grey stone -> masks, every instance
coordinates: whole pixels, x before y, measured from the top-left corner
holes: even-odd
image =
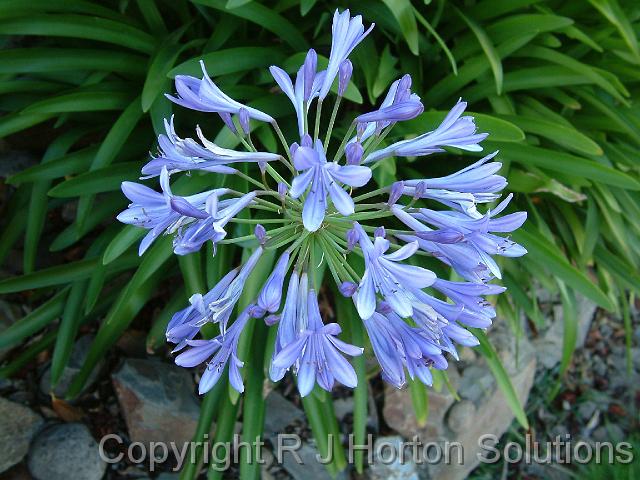
[[[410,393],[408,388],[399,389],[387,384],[385,388],[385,398],[383,412],[383,417],[389,426],[406,438],[410,438],[419,433],[423,438],[438,439],[445,433],[444,426],[444,419],[447,411],[455,399],[444,385],[441,391],[429,390],[429,414],[425,425],[417,425]],[[459,376],[456,368],[450,368],[447,372],[455,389],[459,382]]]
[[[374,448],[373,463],[367,471],[367,478],[371,480],[419,480],[419,475],[417,466],[409,451],[402,452],[404,439],[399,436],[389,436],[387,437],[380,437],[375,441]]]
[[[469,400],[475,403],[480,403],[481,399],[493,391],[495,380],[489,369],[488,369],[484,363],[480,365],[473,365],[463,371],[463,375],[461,384],[458,393],[461,397]]]
[[[0,431],[0,473],[5,471],[22,460],[29,450],[29,445],[33,437],[39,429],[43,422],[42,418],[27,407],[18,403],[13,402],[0,397],[0,422],[1,426]]]
[[[447,423],[450,429],[454,432],[459,433],[468,428],[474,420],[476,412],[476,408],[474,403],[468,400],[461,400],[461,401],[454,403],[448,412]]]
[[[28,457],[28,467],[35,480],[67,480],[71,477],[75,480],[99,480],[103,477],[107,464],[101,459],[98,445],[85,425],[78,423],[70,423],[66,424],[56,424],[45,429],[35,438]]]
[[[328,480],[332,479],[324,465],[318,461],[318,450],[313,446],[305,442],[296,452],[299,458],[294,457],[293,452],[284,452],[282,456],[282,467],[296,480],[310,480],[308,479]],[[339,479],[345,475],[339,475]]]
[[[6,178],[38,163],[38,159],[31,153],[24,151],[9,151],[0,154],[0,177]]]
[[[154,360],[136,359],[127,359],[120,370],[111,376],[131,440],[141,442],[147,445],[151,442],[175,442],[178,446],[190,441],[195,431],[199,415],[199,404],[194,391],[194,383],[188,371],[174,365]]]
[[[464,463],[458,464],[456,450],[451,450],[452,460],[449,464],[423,462],[418,465],[420,476],[442,480],[462,480],[478,465],[479,439],[484,434],[502,435],[512,423],[514,416],[502,392],[498,387],[484,359],[480,357],[460,374],[457,369],[462,364],[452,362],[447,372],[453,387],[464,401],[457,405],[446,387],[439,391],[429,390],[429,414],[426,425],[417,425],[413,411],[410,393],[407,389],[399,390],[387,386],[385,393],[384,417],[388,425],[409,441],[416,435],[423,444],[435,442],[458,442],[464,455]],[[531,345],[526,338],[521,338],[517,344],[513,334],[504,322],[498,319],[488,334],[490,339],[502,361],[508,363],[511,371],[510,378],[521,403],[526,404],[536,369],[536,356]]]
[[[579,405],[578,410],[578,415],[583,422],[588,422],[595,412],[598,406],[592,401],[587,401]]]
[[[352,413],[354,409],[354,400],[352,396],[336,399],[333,402],[334,409],[336,416],[339,421],[343,419],[350,413]]]
[[[286,427],[296,422],[304,422],[305,416],[303,412],[291,402],[286,399],[278,392],[271,391],[265,400],[266,404],[266,410],[264,426],[264,436],[268,439],[274,438],[278,433],[284,433]]]
[[[561,305],[556,305],[554,309],[554,319],[548,329],[539,337],[532,342],[535,349],[538,361],[543,366],[547,369],[552,369],[561,361],[564,323],[563,322],[563,311]],[[592,301],[582,295],[576,294],[576,313],[578,322],[578,326],[576,338],[576,348],[582,348],[592,323],[597,307]]]
[[[53,391],[56,396],[60,398],[65,396],[66,392],[77,375],[80,371],[83,365],[93,340],[93,335],[83,335],[75,343],[70,356],[69,361]],[[49,365],[40,378],[39,387],[43,394],[49,395],[51,391],[51,367]],[[102,365],[102,361],[100,361],[95,369],[93,369],[85,385],[85,390],[89,388],[97,379]]]
[[[618,442],[624,440],[625,436],[624,432],[620,426],[616,424],[609,424],[598,427],[593,433],[592,438],[596,441],[602,442],[606,441],[613,442]]]

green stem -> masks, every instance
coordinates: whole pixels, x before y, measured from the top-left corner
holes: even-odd
[[[329,126],[325,137],[324,146],[324,151],[327,152],[329,145],[334,124],[342,97],[338,96],[334,105],[330,119]]]
[[[319,133],[320,124],[322,107],[322,101],[320,98],[317,103],[314,132],[314,142],[318,139]]]
[[[355,124],[356,123],[352,122],[349,128],[338,149],[334,158],[334,161],[338,162],[342,156],[346,147],[347,144],[355,128]]]

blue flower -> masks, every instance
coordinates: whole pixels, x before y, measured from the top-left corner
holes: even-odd
[[[200,330],[201,326],[209,320],[211,314],[208,310],[208,306],[219,299],[226,290],[237,275],[239,270],[236,268],[227,273],[216,285],[212,290],[203,295],[196,293],[189,298],[190,306],[174,314],[167,327],[166,332],[167,341],[178,345],[172,350],[175,352],[181,350],[187,345],[187,340],[192,340]]]
[[[194,367],[206,361],[206,368],[199,382],[199,393],[203,394],[209,391],[219,380],[228,363],[229,381],[232,387],[240,393],[244,392],[244,387],[240,370],[244,363],[238,358],[237,351],[239,337],[250,318],[251,305],[240,314],[236,320],[226,332],[210,340],[187,340],[186,342],[189,348],[175,358],[175,364],[184,367]]]
[[[412,379],[417,378],[429,386],[432,382],[432,376],[429,370],[430,367],[445,369],[447,364],[440,347],[418,328],[409,326],[405,321],[392,311],[390,307],[382,303],[379,309],[363,322],[367,331],[375,355],[382,369],[383,379],[400,389],[406,382],[405,367]]]
[[[404,75],[401,79],[394,81],[390,87],[386,96],[379,109],[372,112],[366,113],[361,115],[356,118],[355,122],[365,126],[361,127],[362,132],[359,138],[359,142],[363,141],[374,133],[378,133],[383,129],[395,122],[409,120],[419,115],[423,112],[424,108],[419,96],[411,92],[410,88],[412,83],[410,75]]]
[[[315,75],[315,68],[312,75],[310,66],[304,65],[298,70],[294,86],[288,74],[278,66],[270,66],[270,72],[280,88],[290,100],[296,113],[298,125],[299,134],[301,138],[305,133],[304,128],[307,112],[305,108],[305,102],[309,103],[314,98],[318,96],[320,86],[325,74],[324,72]]]
[[[208,112],[238,114],[241,108],[245,109],[250,117],[262,121],[271,123],[275,121],[271,116],[254,108],[246,106],[232,99],[219,89],[217,85],[212,81],[207,72],[203,61],[201,59],[200,64],[203,74],[203,78],[199,79],[191,76],[179,75],[175,76],[175,87],[179,96],[165,95],[172,101],[177,104],[190,109],[199,111]]]
[[[280,257],[274,269],[265,283],[258,297],[258,305],[266,311],[271,313],[275,312],[279,309],[282,295],[282,290],[290,256],[290,253],[287,249]]]
[[[150,230],[140,243],[139,250],[141,256],[157,237],[166,232],[171,233],[176,231],[181,227],[194,221],[194,217],[186,216],[173,207],[179,204],[193,212],[198,212],[198,216],[203,214],[207,200],[228,193],[229,189],[216,189],[185,197],[180,197],[173,195],[169,182],[169,176],[165,167],[160,174],[160,181],[162,192],[157,192],[141,184],[133,182],[123,182],[121,186],[123,192],[132,203],[116,217],[120,222],[137,226]],[[221,202],[226,206],[230,201]]]
[[[215,250],[217,243],[226,237],[227,233],[224,229],[225,225],[240,212],[251,205],[256,196],[256,192],[250,192],[237,199],[231,199],[224,201],[224,208],[220,209],[216,195],[209,195],[204,212],[190,208],[192,207],[181,199],[174,197],[171,201],[172,208],[187,217],[197,219],[184,229],[180,229],[174,239],[174,252],[179,255],[184,255],[198,251],[206,241],[211,241]]]
[[[436,130],[423,134],[411,139],[400,141],[380,150],[374,152],[365,159],[365,163],[370,163],[391,156],[422,156],[443,151],[443,147],[447,146],[475,152],[483,150],[478,144],[487,137],[487,133],[476,134],[476,127],[472,116],[460,117],[467,106],[466,102],[459,101],[448,114]]]
[[[294,178],[289,192],[292,198],[298,198],[311,186],[303,207],[302,216],[304,227],[311,232],[315,231],[319,228],[323,221],[327,207],[327,195],[329,195],[335,207],[342,215],[346,216],[354,213],[354,203],[348,193],[343,189],[342,184],[354,187],[364,186],[371,179],[371,170],[364,166],[350,165],[342,166],[334,162],[327,162],[322,142],[317,140],[314,148],[304,145],[297,148],[294,154],[294,165],[296,169],[304,172]]]
[[[175,132],[172,115],[170,122],[165,120],[166,135],[161,134],[158,138],[159,150],[158,155],[142,167],[142,173],[148,178],[160,175],[162,168],[166,168],[170,174],[186,171],[199,170],[212,173],[231,174],[237,173],[236,169],[227,165],[242,162],[266,162],[281,159],[280,155],[266,152],[241,152],[222,148],[205,139],[198,127],[197,132],[205,146],[205,148],[193,139],[189,138],[181,139]]]
[[[362,21],[362,17],[358,15],[352,18],[348,9],[340,13],[336,10],[334,14],[332,28],[332,43],[328,66],[319,92],[319,96],[321,100],[325,98],[331,88],[335,78],[338,74],[340,67],[354,49],[368,34],[375,27],[373,23],[365,33]]]
[[[429,287],[436,279],[435,274],[429,270],[417,266],[398,263],[413,255],[419,247],[416,242],[405,245],[393,253],[385,254],[391,243],[383,237],[378,236],[373,243],[359,224],[355,221],[354,226],[359,234],[359,242],[364,256],[365,266],[365,271],[360,282],[357,292],[356,306],[361,319],[367,319],[374,313],[377,303],[376,293],[380,293],[393,310],[402,317],[410,317],[413,313],[412,301],[413,297],[408,287],[419,289]]]
[[[306,312],[308,324],[306,329],[299,334],[297,339],[285,346],[274,358],[272,363],[276,369],[286,369],[296,364],[295,370],[298,376],[298,390],[303,397],[309,394],[317,381],[319,386],[327,391],[331,390],[336,380],[348,387],[353,388],[357,385],[357,376],[353,368],[340,352],[352,356],[362,355],[363,349],[346,343],[335,337],[341,333],[341,327],[335,323],[324,325],[320,315],[316,292],[312,289],[308,291]]]

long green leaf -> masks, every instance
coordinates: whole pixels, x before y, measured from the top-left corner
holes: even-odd
[[[34,35],[50,37],[58,36],[84,39],[115,44],[134,50],[149,53],[153,52],[154,38],[145,32],[126,24],[103,18],[89,16],[68,14],[58,15],[35,14],[22,17],[6,18],[0,19],[0,34],[11,35]]]
[[[558,251],[558,248],[540,235],[535,235],[523,227],[513,233],[514,240],[524,245],[528,251],[528,258],[532,261],[537,262],[551,273],[556,276],[570,287],[578,291],[602,307],[610,310],[614,308],[611,302],[601,289],[583,273],[570,264]]]

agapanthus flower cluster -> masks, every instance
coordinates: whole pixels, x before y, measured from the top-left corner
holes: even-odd
[[[518,257],[527,251],[504,235],[520,227],[527,217],[523,211],[499,216],[508,206],[511,196],[496,204],[507,181],[497,173],[501,166],[492,152],[458,172],[435,178],[412,178],[377,186],[372,174],[381,163],[413,157],[413,171],[429,171],[438,158],[423,158],[450,148],[479,153],[487,134],[478,132],[472,116],[463,116],[467,104],[460,100],[436,129],[392,142],[394,124],[418,117],[425,110],[419,96],[412,91],[412,78],[406,74],[392,83],[379,109],[345,119],[351,122],[340,143],[334,139],[333,128],[354,68],[348,57],[374,26],[365,29],[362,18],[346,11],[333,15],[332,42],[326,70],[319,70],[318,53],[310,49],[294,77],[276,65],[269,69],[281,92],[289,99],[297,116],[288,141],[274,116],[232,99],[217,86],[202,64],[202,78],[180,75],[175,78],[176,95],[167,98],[187,109],[218,114],[244,151],[219,147],[198,127],[194,138],[177,136],[173,118],[166,120],[166,135],[158,136],[159,151],[142,170],[143,178],[159,177],[161,191],[126,181],[121,188],[132,203],[117,219],[149,230],[139,248],[140,255],[161,235],[172,235],[176,255],[191,254],[212,243],[214,255],[227,245],[243,246],[246,260],[224,276],[209,292],[193,292],[188,306],[174,315],[166,330],[167,340],[175,345],[176,364],[186,367],[205,366],[198,389],[207,393],[224,374],[236,391],[244,390],[239,340],[251,322],[265,322],[274,331],[269,376],[279,382],[289,371],[295,375],[301,396],[309,394],[316,385],[330,391],[336,382],[351,388],[359,381],[349,359],[368,351],[376,356],[384,379],[399,388],[410,378],[431,385],[433,369],[447,369],[448,359],[458,359],[457,346],[473,346],[479,343],[467,327],[488,328],[497,312],[484,296],[500,294],[504,288],[490,281],[502,278],[495,256]],[[268,123],[283,145],[280,154],[256,149],[252,129]],[[260,261],[275,258],[271,274],[248,304],[245,286]],[[349,318],[326,318],[336,294],[350,298],[355,308]],[[361,327],[369,336],[365,345],[351,345],[341,332],[344,325]],[[425,265],[442,264],[456,272],[458,280],[440,278]],[[193,194],[188,185],[203,185],[202,178],[222,187]],[[201,328],[212,324],[218,333],[213,339],[201,336]],[[321,107],[336,94],[330,117]],[[321,282],[323,268],[332,282]],[[173,181],[180,175],[180,189]],[[174,190],[192,193],[178,196]]]

